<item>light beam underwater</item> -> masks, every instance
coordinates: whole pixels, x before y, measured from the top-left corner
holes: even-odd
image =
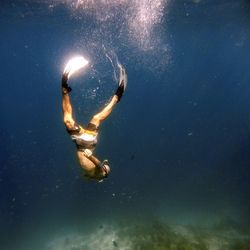
[[[79,57],[75,57],[71,59],[70,59],[65,67],[64,72],[64,74],[68,74],[68,78],[69,77],[80,69],[83,68],[89,64],[88,59],[87,61],[84,57],[80,56],[77,56]]]

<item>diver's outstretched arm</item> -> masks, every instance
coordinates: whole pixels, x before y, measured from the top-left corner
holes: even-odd
[[[98,128],[101,122],[107,118],[110,114],[112,111],[114,107],[120,100],[123,94],[127,84],[127,77],[125,69],[122,65],[118,64],[118,65],[120,69],[120,76],[119,85],[114,96],[113,96],[111,100],[103,110],[95,115],[93,117],[90,122],[90,123],[95,125]]]
[[[62,106],[64,122],[64,123],[68,130],[69,129],[73,127],[75,122],[73,118],[73,114],[72,107],[70,100],[69,93],[71,90],[67,82],[68,82],[68,74],[63,74],[61,83],[62,91]]]

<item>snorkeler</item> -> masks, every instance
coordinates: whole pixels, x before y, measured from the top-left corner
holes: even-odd
[[[84,176],[88,179],[92,179],[94,180],[101,181],[105,178],[107,178],[110,172],[110,168],[107,160],[102,161],[102,162],[93,155],[93,152],[97,143],[98,132],[101,122],[109,116],[112,111],[114,107],[120,100],[123,94],[126,87],[127,81],[127,77],[125,69],[122,65],[118,64],[120,70],[120,74],[119,85],[114,95],[108,104],[98,113],[93,116],[86,128],[84,128],[75,122],[73,115],[72,108],[69,96],[69,92],[72,90],[68,83],[69,77],[69,73],[64,72],[61,83],[62,87],[62,106],[64,122],[67,131],[76,145],[77,150],[77,154],[80,165],[84,170],[85,172]]]

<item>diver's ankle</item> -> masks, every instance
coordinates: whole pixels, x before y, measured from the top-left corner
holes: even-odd
[[[67,85],[68,86],[62,86],[62,91],[63,95],[65,95],[72,91],[72,88],[71,87]]]

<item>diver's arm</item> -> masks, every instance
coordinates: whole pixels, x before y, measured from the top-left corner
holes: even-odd
[[[95,166],[100,166],[101,165],[101,161],[92,155],[87,158],[95,164]]]
[[[107,178],[110,171],[110,167],[108,165],[108,160],[104,160],[103,162],[99,161],[97,158],[92,155],[88,158],[88,159],[92,161],[95,165],[95,173],[96,177],[95,178],[100,181],[104,180],[103,179],[103,178]],[[101,178],[100,180],[100,173],[102,177]]]
[[[106,165],[108,164],[108,160],[106,158],[102,163],[100,160],[93,156],[92,151],[88,149],[85,149],[84,152],[85,157],[87,157],[95,166],[96,167],[101,167],[106,164]]]

